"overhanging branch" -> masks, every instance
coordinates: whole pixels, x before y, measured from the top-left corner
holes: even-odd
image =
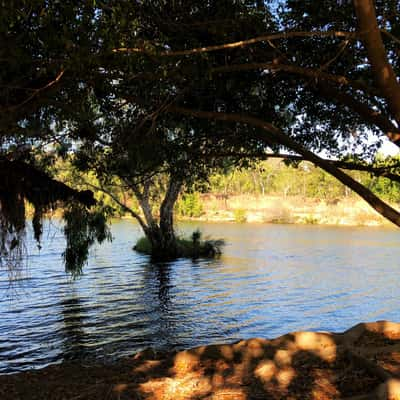
[[[358,194],[379,213],[396,225],[400,227],[400,213],[396,210],[384,202],[365,187],[335,166],[308,150],[288,136],[282,131],[271,124],[258,118],[241,114],[232,114],[216,112],[201,111],[172,106],[165,111],[197,118],[223,121],[227,122],[247,124],[256,127],[261,130],[256,134],[259,140],[263,142],[272,140],[276,143],[296,152],[306,159],[327,172]]]
[[[53,80],[49,82],[44,86],[40,88],[36,89],[34,89],[32,93],[24,100],[20,103],[12,106],[6,107],[2,110],[0,111],[5,112],[13,112],[20,108],[28,103],[36,97],[41,93],[46,90],[58,83],[61,79],[65,72],[63,68],[57,75],[54,80]]]
[[[377,177],[384,177],[396,182],[400,183],[400,176],[390,171],[394,168],[400,168],[400,163],[397,165],[376,167],[376,166],[366,164],[362,164],[355,162],[339,160],[334,160],[322,159],[325,161],[338,168],[343,169],[354,171],[361,171],[370,173]],[[299,161],[308,161],[303,157],[298,155],[267,153],[263,157],[264,159],[273,158],[279,158],[288,160]]]
[[[72,200],[79,202],[89,208],[95,204],[96,202],[91,191],[79,191],[72,188],[59,181],[53,179],[49,176],[33,166],[21,161],[16,160],[12,161],[5,159],[0,159],[0,191],[7,193],[16,190],[25,198],[33,204],[40,203],[44,206],[49,205],[54,205],[57,201],[66,202]]]
[[[373,109],[366,104],[356,99],[355,97],[348,94],[331,85],[325,83],[317,85],[318,93],[328,99],[334,100],[358,114],[366,122],[376,126],[396,145],[400,147],[400,128],[396,127],[387,115]]]
[[[130,214],[137,220],[143,229],[143,230],[147,230],[147,226],[144,221],[139,214],[134,211],[123,203],[112,193],[103,187],[97,186],[85,181],[84,183],[94,189],[102,192],[108,196],[117,204],[124,210]]]
[[[245,47],[253,44],[281,39],[287,39],[295,37],[319,37],[356,38],[356,32],[334,31],[290,31],[288,32],[280,32],[264,35],[249,39],[240,41],[210,46],[195,48],[184,50],[171,51],[171,50],[158,53],[145,48],[146,47],[131,47],[133,48],[126,47],[116,48],[112,50],[115,53],[139,53],[155,55],[161,57],[173,57],[199,54],[223,50],[228,50],[236,48]]]
[[[344,76],[331,74],[324,72],[319,69],[307,68],[274,62],[267,63],[251,63],[221,66],[212,69],[211,73],[220,73],[244,71],[258,69],[262,70],[281,71],[300,76],[304,78],[311,78],[318,89],[318,94],[322,94],[326,98],[332,99],[347,107],[361,116],[368,123],[370,123],[380,128],[391,141],[398,146],[400,146],[400,129],[393,124],[389,117],[378,111],[370,108],[367,104],[363,103],[334,85],[347,86],[360,91],[367,95],[375,96],[379,96],[377,90],[368,86],[361,82],[350,80]]]

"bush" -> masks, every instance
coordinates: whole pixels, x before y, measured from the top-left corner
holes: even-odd
[[[177,208],[176,208],[178,215],[186,217],[200,217],[203,212],[203,208],[201,202],[200,197],[198,193],[189,193],[184,195],[178,200],[177,204]]]
[[[243,223],[247,221],[246,211],[242,209],[235,209],[233,213],[234,213],[234,218],[235,222],[239,223]]]
[[[137,252],[150,255],[152,252],[151,244],[148,238],[146,237],[140,237],[133,248]]]

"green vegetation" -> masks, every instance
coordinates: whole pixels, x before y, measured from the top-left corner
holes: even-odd
[[[152,253],[152,247],[150,242],[148,238],[144,236],[144,237],[139,238],[135,245],[134,244],[133,250],[138,251],[136,252],[142,253],[147,255],[151,255]]]
[[[235,209],[234,212],[234,218],[235,222],[239,223],[243,223],[247,221],[246,212],[245,210],[241,209]]]
[[[176,207],[176,212],[178,216],[183,217],[200,217],[203,212],[203,205],[202,207],[200,196],[198,192],[193,192],[189,193],[184,193],[181,197],[177,202]]]
[[[318,222],[319,222],[317,218],[311,216],[307,216],[306,218],[305,216],[304,223],[307,224],[312,224],[310,225],[318,224]]]
[[[231,196],[244,195],[260,196],[294,197],[323,200],[330,204],[334,204],[343,199],[355,199],[359,197],[347,187],[326,172],[308,162],[302,162],[295,165],[287,165],[282,159],[272,158],[265,161],[255,162],[245,168],[237,166],[214,172],[198,190],[191,189],[187,193],[184,188],[175,205],[176,216],[180,218],[199,218],[204,212],[204,206],[200,195],[207,193],[220,196],[227,199]],[[134,194],[131,190],[125,191],[121,182],[116,179],[107,187],[102,186],[93,174],[82,175],[77,173],[71,163],[62,162],[58,164],[56,178],[77,188],[82,189],[89,187],[93,189],[97,202],[110,210],[113,209],[113,215],[117,217],[129,213],[128,208],[140,213],[139,207]],[[400,183],[383,176],[377,176],[365,171],[348,171],[349,175],[376,194],[391,203],[400,203]],[[162,193],[167,182],[168,176],[158,175],[158,183],[152,195],[153,212],[157,212],[162,202]],[[380,155],[379,162],[380,166],[400,163],[400,156],[384,158]],[[237,209],[235,216],[236,222],[244,222],[246,218],[245,209]]]
[[[272,195],[285,198],[291,196],[313,199],[324,200],[328,202],[336,202],[343,198],[357,198],[358,196],[347,187],[323,170],[308,162],[302,162],[296,166],[286,165],[281,159],[270,159],[270,160],[258,162],[247,168],[234,168],[228,171],[213,174],[209,179],[209,184],[206,190],[211,193],[228,196],[237,195]],[[350,171],[349,175],[380,197],[392,203],[400,203],[400,183],[389,179],[383,176],[376,176],[365,171]],[[384,159],[380,158],[379,165],[400,163],[400,157],[388,157]]]
[[[26,223],[26,201],[33,207],[35,238],[41,240],[41,220],[47,211],[56,207],[68,208],[77,203],[89,209],[95,205],[91,191],[101,189],[125,212],[137,219],[156,253],[171,259],[179,253],[173,222],[175,205],[184,190],[210,179],[210,190],[226,196],[241,191],[279,192],[285,197],[294,195],[326,197],[330,201],[349,194],[335,180],[356,193],[385,218],[400,227],[400,213],[384,201],[397,201],[398,187],[382,180],[378,181],[345,172],[350,169],[361,170],[399,183],[399,166],[381,166],[377,156],[383,137],[400,147],[400,56],[397,37],[400,27],[397,1],[348,1],[326,0],[323,7],[315,7],[316,2],[276,1],[164,1],[116,2],[112,7],[106,2],[52,2],[38,1],[4,2],[0,16],[1,61],[0,90],[0,262],[12,266],[22,260]],[[283,153],[292,153],[291,164],[305,160],[320,168],[309,175],[310,166],[297,168],[296,180],[288,168],[265,175],[262,164],[254,164],[247,178],[246,167],[270,154],[278,157]],[[93,176],[93,181],[86,184],[78,178],[61,187],[53,178],[58,174],[53,167],[59,157],[71,161],[78,176]],[[202,212],[193,198],[181,198],[180,214],[190,217]],[[95,240],[81,242],[88,248]],[[357,149],[358,157],[349,158]]]
[[[281,159],[271,158],[264,161],[254,162],[245,167],[233,166],[215,172],[201,185],[192,186],[187,193],[184,187],[174,207],[176,219],[197,219],[201,218],[217,220],[233,220],[239,223],[245,223],[248,219],[272,223],[338,224],[347,223],[360,225],[380,222],[373,214],[363,215],[363,208],[358,208],[346,218],[346,208],[358,201],[357,195],[327,173],[308,162],[300,162],[290,166]],[[100,206],[115,217],[134,213],[143,219],[143,212],[139,206],[137,198],[132,190],[125,190],[118,178],[111,181],[99,191],[100,183],[93,174],[77,174],[71,162],[59,162],[56,178],[79,189],[90,187],[95,191],[94,196],[98,203],[97,210]],[[365,171],[348,171],[349,175],[382,198],[398,206],[400,197],[400,184],[385,177],[374,175]],[[157,185],[152,185],[151,198],[152,213],[157,217],[163,202],[163,194],[169,177],[160,173],[157,177]],[[399,157],[384,157],[380,156],[378,166],[396,165],[399,161]],[[312,204],[325,204],[325,209],[314,213]]]
[[[106,240],[111,240],[111,233],[106,223],[106,214],[102,212],[89,212],[85,207],[78,205],[72,206],[64,212],[63,218],[66,222],[64,229],[65,236],[67,239],[67,245],[63,255],[67,272],[69,272],[74,276],[78,276],[82,272],[82,268],[86,261],[88,256],[89,246],[96,241],[100,243]]]
[[[190,238],[177,237],[178,252],[177,257],[195,258],[213,258],[220,255],[224,242],[223,240],[201,240],[201,232],[197,230],[192,233]],[[141,237],[134,246],[134,250],[140,253],[153,256],[157,258],[158,254],[154,254],[153,248],[148,238],[149,237]]]

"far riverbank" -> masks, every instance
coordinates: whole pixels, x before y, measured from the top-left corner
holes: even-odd
[[[209,194],[200,194],[201,212],[200,216],[190,218],[182,217],[178,219],[187,219],[200,221],[219,222],[231,221],[236,222],[302,224],[338,225],[347,226],[390,226],[391,224],[368,205],[365,201],[352,198],[346,198],[328,201],[295,196],[289,197],[240,195],[228,196]],[[400,207],[395,204],[391,204],[395,209]]]

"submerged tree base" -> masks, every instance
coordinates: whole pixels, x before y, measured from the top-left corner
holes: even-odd
[[[199,231],[194,231],[191,238],[176,238],[177,253],[177,257],[192,258],[198,258],[202,257],[207,258],[214,258],[220,256],[222,252],[222,248],[225,244],[223,240],[200,240],[201,235]],[[149,255],[155,258],[163,258],[164,254],[159,254],[153,251],[150,240],[146,237],[141,237],[137,242],[133,248],[136,251],[143,254]]]
[[[178,352],[159,352],[149,349],[110,365],[83,365],[76,363],[66,363],[47,367],[41,370],[30,371],[9,375],[0,375],[0,399],[5,400],[23,399],[28,400],[40,399],[55,400],[67,399],[92,400],[151,400],[206,400],[219,399],[232,400],[281,399],[302,400],[306,399],[321,400],[384,400],[400,398],[400,324],[384,321],[360,324],[342,333],[295,332],[271,340],[256,338],[228,344],[203,346]]]

